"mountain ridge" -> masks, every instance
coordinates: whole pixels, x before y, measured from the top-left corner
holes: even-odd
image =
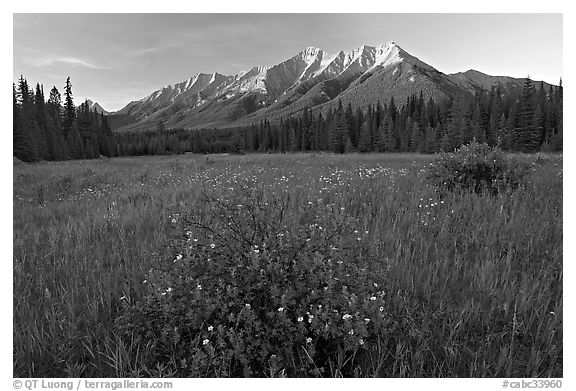
[[[150,129],[155,128],[159,122],[170,128],[226,127],[248,125],[264,118],[272,120],[296,113],[306,108],[323,113],[341,100],[343,104],[361,107],[379,102],[387,102],[392,96],[398,102],[404,102],[409,95],[423,93],[427,98],[448,99],[470,97],[480,88],[488,89],[493,85],[500,85],[505,91],[513,91],[521,85],[520,80],[505,76],[490,76],[474,70],[447,75],[407,52],[394,41],[376,46],[364,45],[355,49],[330,54],[321,49],[309,46],[287,60],[271,66],[257,66],[230,76],[217,73],[199,73],[182,82],[165,86],[109,115],[113,129],[120,131]]]

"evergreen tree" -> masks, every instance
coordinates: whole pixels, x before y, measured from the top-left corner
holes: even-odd
[[[36,141],[37,155],[40,160],[52,160],[52,146],[51,133],[49,129],[49,122],[45,104],[43,89],[37,82],[34,99],[35,117],[36,126],[35,127],[36,133],[34,137]]]
[[[14,122],[13,149],[14,156],[23,161],[30,162],[37,161],[38,157],[34,137],[37,132],[37,125],[34,116],[34,108],[32,95],[29,89],[27,81],[21,76],[19,80],[18,89],[12,100],[20,107],[17,109],[18,115],[14,117],[15,123]]]
[[[54,86],[50,92],[49,100],[46,104],[46,108],[51,125],[50,127],[52,135],[53,144],[52,145],[53,149],[52,150],[53,156],[55,160],[60,160],[67,159],[68,157],[66,142],[64,138],[62,118],[62,105],[61,96],[57,88]]]
[[[370,131],[368,122],[364,122],[361,127],[360,132],[360,137],[359,141],[358,150],[360,152],[370,152],[371,148]]]
[[[347,128],[341,101],[339,101],[338,109],[334,117],[334,126],[332,134],[331,144],[331,148],[334,153],[344,153],[345,147],[347,141],[348,135]]]
[[[520,98],[518,112],[518,125],[514,130],[514,149],[524,152],[536,152],[539,148],[539,139],[538,132],[534,124],[534,86],[529,77],[528,77],[523,84],[523,88]]]
[[[75,107],[73,101],[72,89],[72,85],[70,81],[70,77],[68,77],[66,81],[65,90],[64,114],[63,121],[63,129],[64,135],[67,139],[72,128],[76,118],[76,112]]]

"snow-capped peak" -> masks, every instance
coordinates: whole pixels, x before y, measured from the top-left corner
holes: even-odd
[[[407,60],[412,64],[427,65],[404,51],[393,40],[376,46],[364,45],[357,48],[330,54],[319,48],[312,46],[307,47],[294,56],[276,65],[270,66],[255,66],[247,70],[243,70],[232,76],[221,75],[216,72],[210,73],[199,73],[180,83],[168,85],[144,98],[139,102],[150,102],[161,105],[177,100],[183,99],[189,104],[193,104],[200,99],[200,91],[203,97],[208,96],[216,97],[222,95],[229,97],[250,92],[254,92],[266,95],[271,100],[279,96],[295,85],[310,79],[318,77],[326,78],[345,77],[350,77],[394,65]]]
[[[310,46],[300,52],[299,55],[303,57],[309,57],[318,55],[322,50],[318,48]]]

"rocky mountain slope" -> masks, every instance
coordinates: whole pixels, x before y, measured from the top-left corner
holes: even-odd
[[[101,107],[100,104],[89,99],[87,99],[88,104],[91,111],[95,111],[94,110],[97,112],[105,115],[110,114],[110,113]]]
[[[387,102],[392,97],[401,104],[411,95],[423,92],[425,98],[443,99],[470,96],[480,88],[488,89],[497,83],[507,90],[517,88],[522,85],[522,79],[489,76],[473,70],[450,75],[445,74],[408,53],[393,41],[379,46],[363,46],[357,49],[330,54],[318,48],[309,47],[287,60],[274,66],[259,66],[232,76],[200,73],[183,82],[166,86],[139,100],[131,102],[122,109],[109,116],[113,128],[119,131],[153,129],[161,122],[168,128],[224,127],[251,124],[265,118],[272,120],[298,112],[305,108],[315,111],[325,111],[340,100],[346,106],[349,102],[355,107],[361,107],[378,102]]]

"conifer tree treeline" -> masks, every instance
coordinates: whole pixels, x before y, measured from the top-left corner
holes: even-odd
[[[475,139],[509,151],[531,152],[542,151],[562,151],[562,109],[563,99],[562,84],[545,88],[542,82],[537,89],[528,77],[517,94],[504,93],[496,86],[489,91],[481,90],[471,99],[436,101],[431,98],[425,99],[423,93],[409,97],[405,102],[396,102],[393,97],[386,103],[377,102],[362,109],[344,105],[339,101],[336,107],[324,113],[315,113],[305,108],[299,115],[283,118],[273,123],[266,119],[246,127],[219,129],[166,129],[163,123],[158,123],[155,130],[140,132],[112,133],[106,117],[90,110],[87,101],[76,108],[73,103],[71,84],[68,77],[64,91],[64,102],[56,87],[52,88],[46,103],[42,86],[36,85],[35,92],[30,89],[25,78],[21,77],[17,86],[13,86],[14,156],[25,161],[94,158],[106,156],[161,155],[189,152],[202,153],[283,152],[302,151],[330,151],[336,153],[361,152],[404,152],[433,153],[451,151]]]
[[[497,87],[476,93],[473,99],[436,102],[431,98],[425,99],[423,93],[410,97],[400,105],[392,98],[385,104],[377,103],[362,110],[339,102],[336,108],[328,111],[325,115],[305,109],[299,115],[281,119],[275,123],[265,120],[251,126],[239,128],[193,130],[175,129],[137,133],[123,133],[116,136],[120,146],[120,155],[147,155],[180,153],[188,151],[200,153],[275,152],[308,151],[330,151],[336,153],[359,152],[406,152],[433,153],[451,151],[475,139],[506,150],[526,152],[562,150],[562,86],[551,86],[547,91],[542,82],[536,90],[531,80],[527,79],[518,94],[505,94]]]
[[[18,82],[18,86],[13,85],[13,155],[23,161],[30,162],[46,160],[87,159],[103,156],[118,156],[119,149],[107,120],[102,114],[90,110],[87,101],[81,104],[79,108],[74,107],[70,77],[66,81],[64,103],[57,88],[53,87],[46,102],[43,87],[38,83],[33,91],[30,87],[26,79],[21,76]]]

